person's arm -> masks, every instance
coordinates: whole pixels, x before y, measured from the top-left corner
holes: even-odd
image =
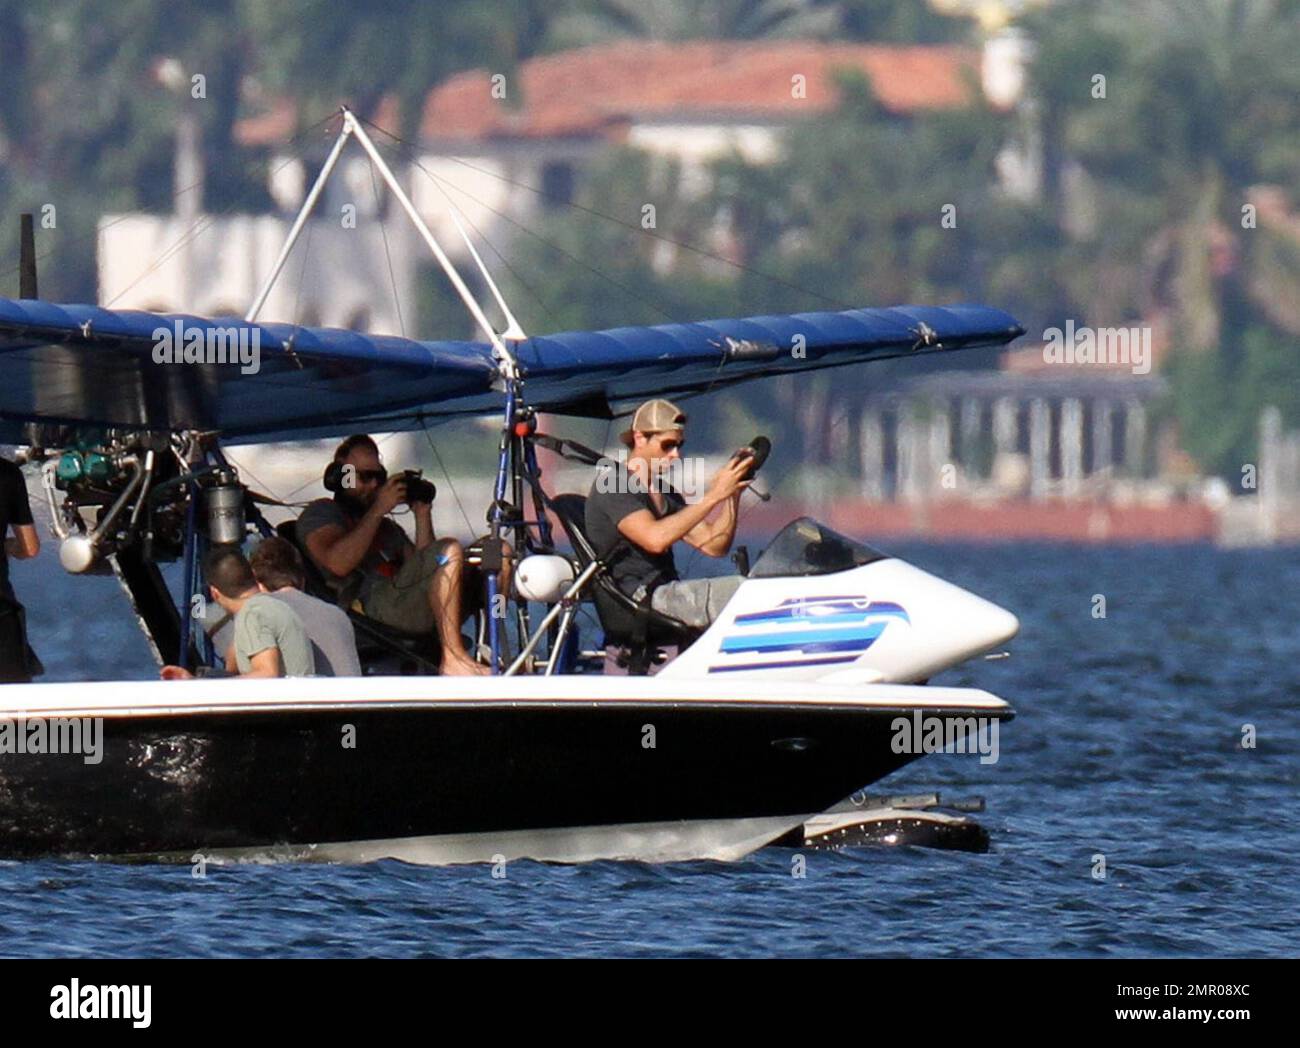
[[[436,538],[432,522],[432,503],[414,502],[411,506],[415,522],[415,534],[414,547],[417,551],[426,549],[434,543]]]
[[[24,480],[19,470],[6,468],[0,480],[0,498],[4,499],[4,516],[8,521],[12,532],[12,536],[4,536],[4,550],[6,555],[15,559],[27,559],[37,555],[40,548],[39,536],[36,531]],[[4,529],[0,529],[1,537]]]
[[[739,492],[722,503],[722,512],[712,521],[704,520],[684,536],[684,541],[708,556],[719,557],[725,555],[730,549],[735,537],[738,519]]]
[[[741,479],[748,468],[748,463],[743,457],[729,461],[715,477],[708,490],[700,501],[659,519],[648,509],[641,509],[626,516],[617,523],[619,532],[639,547],[652,554],[658,554],[670,549],[673,543],[684,538],[706,519],[716,506],[729,501],[748,485],[749,481]],[[733,518],[730,527],[733,534],[735,523]]]
[[[275,678],[283,676],[282,669],[282,661],[278,647],[272,646],[250,656],[250,672],[238,675],[245,678]]]
[[[232,643],[227,649],[225,654],[224,661],[226,671],[231,674],[238,675],[238,668],[234,645]]]
[[[405,484],[401,477],[393,477],[379,490],[374,501],[358,523],[350,530],[338,524],[327,524],[312,531],[304,538],[307,548],[314,561],[334,576],[344,577],[350,574],[361,564],[387,514],[404,498]]]
[[[5,551],[8,556],[15,559],[26,559],[34,557],[39,553],[40,547],[39,537],[34,524],[12,524],[13,535],[5,539]]]

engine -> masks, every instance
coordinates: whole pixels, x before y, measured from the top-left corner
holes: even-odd
[[[60,541],[60,561],[65,569],[75,574],[109,571],[108,557],[129,549],[136,551],[143,560],[157,563],[177,560],[183,553],[191,498],[202,515],[195,520],[213,544],[242,543],[246,529],[246,491],[232,467],[211,462],[204,439],[193,435],[111,430],[63,430],[44,435],[59,442],[54,446],[32,447],[28,459],[43,461],[43,481],[52,512],[53,529]]]

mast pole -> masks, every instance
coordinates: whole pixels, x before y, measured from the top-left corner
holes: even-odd
[[[492,325],[479,302],[474,296],[356,117],[345,108],[343,118],[433,254],[465,305],[492,345],[505,395],[503,426],[490,526],[492,540],[500,544],[506,527],[501,506],[514,462],[512,437],[522,386],[516,357],[503,337]],[[500,603],[497,573],[490,572],[486,585],[489,642],[493,674],[501,672],[503,639],[497,610]],[[508,325],[506,336],[513,339],[526,337],[508,307],[456,215],[452,204],[452,217],[473,258],[506,317]]]
[[[344,107],[345,126],[349,127],[376,167],[382,177],[437,260],[468,310],[488,338],[492,346],[504,379],[509,381],[517,377],[517,363],[513,353],[488,319],[482,308],[384,160],[355,116]]]
[[[442,187],[438,186],[451,208],[450,215],[470,254],[507,321],[505,336],[494,328],[478,300],[474,296],[355,115],[343,105],[343,128],[298,214],[272,270],[244,320],[254,322],[278,278],[348,139],[355,137],[455,288],[466,308],[490,341],[505,395],[503,430],[491,518],[491,537],[499,543],[506,527],[501,508],[512,467],[517,468],[513,431],[522,391],[517,359],[506,339],[515,341],[527,338],[457,216],[456,207]],[[487,579],[488,627],[494,672],[500,672],[502,639],[496,609],[499,586],[495,572]]]
[[[336,165],[344,147],[353,130],[348,118],[350,114],[344,109],[345,117],[342,129],[327,159],[309,193],[303,203],[271,271],[262,286],[254,302],[244,317],[245,322],[253,322],[263,307],[276,281],[280,275],[324,187]]]
[[[477,268],[505,317],[507,325],[503,338],[516,341],[526,339],[527,335],[510,309],[493,277],[473,243],[459,216],[460,210],[437,178],[430,173],[431,180],[442,196],[449,208],[448,214],[460,235]]]
[[[20,217],[20,279],[19,298],[33,300],[38,298],[37,270],[35,250],[34,227],[34,216],[30,213],[23,213]]]

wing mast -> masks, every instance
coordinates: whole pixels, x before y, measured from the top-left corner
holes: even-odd
[[[344,105],[341,131],[288,233],[276,261],[244,319],[253,322],[264,305],[350,138],[355,138],[401,206],[454,287],[471,316],[487,336],[492,348],[505,397],[504,414],[493,503],[490,513],[492,553],[485,557],[486,564],[499,566],[502,536],[507,529],[506,490],[511,479],[524,465],[518,461],[523,442],[515,431],[517,418],[523,407],[517,358],[507,340],[520,341],[527,337],[468,235],[454,202],[440,184],[434,181],[447,204],[451,218],[475,264],[506,320],[506,332],[498,332],[372,141],[360,120]],[[502,665],[497,571],[487,571],[488,630],[493,672],[499,672]],[[527,534],[521,518],[516,525],[517,546],[522,549]]]
[[[507,320],[506,332],[497,332],[482,307],[404,190],[357,117],[345,106],[340,109],[343,121],[339,135],[288,233],[277,259],[244,319],[248,322],[255,321],[280,275],[341,155],[349,139],[354,138],[365,152],[452,284],[471,316],[486,335],[493,348],[504,379],[517,375],[517,359],[505,340],[522,340],[527,338],[459,219],[456,206],[442,188],[438,187],[451,210],[451,217],[481,275]]]

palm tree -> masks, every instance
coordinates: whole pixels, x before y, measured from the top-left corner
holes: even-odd
[[[508,74],[516,63],[545,47],[549,24],[573,7],[573,0],[548,4],[541,0],[439,0],[372,0],[355,18],[331,0],[308,0],[294,5],[242,0],[246,17],[260,45],[264,79],[270,88],[293,94],[314,113],[324,113],[346,100],[362,115],[373,115],[384,96],[396,96],[399,113],[398,135],[409,140],[417,133],[427,91],[455,72],[491,64]]]
[[[1253,264],[1266,264],[1266,253],[1254,251],[1240,215],[1254,185],[1300,183],[1300,116],[1293,100],[1300,95],[1300,14],[1295,0],[1152,0],[1139,6],[1106,0],[1098,8],[1059,4],[1035,22],[1039,51],[1033,79],[1044,122],[1046,193],[1062,228],[1068,227],[1071,204],[1059,175],[1068,159],[1078,163],[1096,189],[1097,213],[1090,238],[1095,248],[1094,285],[1077,296],[1113,314],[1121,310],[1168,311],[1180,342],[1195,348],[1218,347],[1228,324],[1240,318],[1252,283],[1244,271]],[[1094,75],[1105,75],[1105,98],[1094,97]],[[1107,302],[1106,286],[1119,291]],[[1116,268],[1127,278],[1113,279]]]

